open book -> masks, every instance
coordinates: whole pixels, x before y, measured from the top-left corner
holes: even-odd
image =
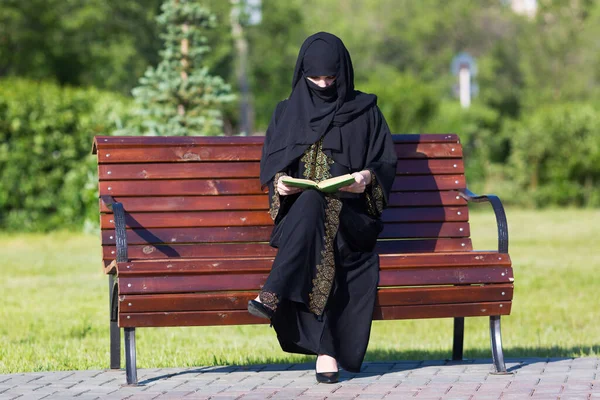
[[[346,174],[341,176],[336,177],[325,180],[318,183],[311,180],[304,179],[294,178],[287,176],[282,177],[281,181],[287,185],[290,186],[306,189],[314,189],[319,190],[326,193],[331,193],[337,191],[339,188],[347,186],[355,182],[355,178],[351,174]]]

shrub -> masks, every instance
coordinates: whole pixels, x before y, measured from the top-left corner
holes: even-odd
[[[600,206],[600,117],[593,105],[573,103],[541,107],[520,121],[506,125],[503,134],[510,142],[511,152],[509,163],[511,177],[515,192],[527,191],[525,204],[537,206],[555,205],[566,206]]]
[[[86,220],[94,225],[98,225],[97,208],[97,187],[95,163],[91,151],[93,135],[108,135],[115,129],[123,126],[121,119],[130,106],[130,101],[121,96],[91,88],[87,89],[63,88],[53,83],[24,80],[0,80],[0,228],[10,230],[46,231],[51,229],[81,227]]]

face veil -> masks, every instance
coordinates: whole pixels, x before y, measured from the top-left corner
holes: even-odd
[[[278,120],[272,122],[263,147],[260,178],[261,184],[266,185],[276,173],[284,169],[304,153],[306,149],[325,135],[324,149],[335,150],[339,145],[340,128],[376,105],[376,96],[354,91],[354,73],[351,59],[347,49],[339,38],[329,33],[319,32],[307,38],[301,47],[295,66],[292,82],[292,91],[286,103],[285,108]],[[309,76],[335,76],[335,81],[328,87],[322,88],[305,78]]]

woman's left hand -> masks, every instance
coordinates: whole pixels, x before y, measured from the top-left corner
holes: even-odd
[[[339,190],[354,193],[363,193],[365,190],[367,185],[370,184],[371,179],[371,175],[370,171],[365,170],[358,172],[350,174],[355,178],[355,182],[351,185],[340,188]]]

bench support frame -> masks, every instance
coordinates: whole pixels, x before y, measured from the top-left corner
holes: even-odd
[[[128,385],[137,385],[138,383],[137,377],[136,356],[135,332],[135,328],[129,328],[125,327],[124,330],[125,349],[126,369],[126,377]]]
[[[490,316],[490,333],[492,353],[493,362],[496,370],[495,374],[511,374],[507,371],[505,363],[502,346],[501,329],[501,316]]]
[[[120,357],[121,353],[120,336],[120,331],[117,320],[118,316],[118,287],[115,275],[109,275],[109,295],[110,317],[110,369],[120,369]]]
[[[464,333],[464,317],[455,317],[454,320],[453,348],[452,357],[452,361],[458,361],[463,360],[463,355]]]
[[[469,202],[480,203],[486,202],[491,204],[496,218],[498,233],[498,252],[507,254],[509,242],[508,231],[508,224],[504,208],[499,198],[494,195],[478,195],[467,189],[462,189],[458,194]],[[501,317],[499,316],[490,316],[490,332],[492,356],[497,375],[498,374],[509,374],[506,368],[503,354],[501,332]]]

